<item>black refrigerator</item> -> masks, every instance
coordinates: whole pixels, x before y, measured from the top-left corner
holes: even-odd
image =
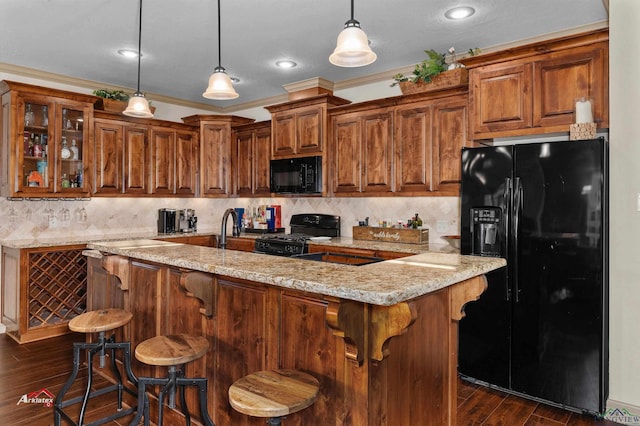
[[[488,288],[479,300],[466,304],[465,315],[459,325],[459,373],[463,379],[504,390],[508,392],[575,411],[603,414],[608,391],[608,285],[607,142],[601,138],[592,140],[521,144],[462,149],[461,213],[461,254],[505,257],[508,266],[487,274]]]

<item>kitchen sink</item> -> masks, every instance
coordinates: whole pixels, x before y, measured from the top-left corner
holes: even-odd
[[[363,256],[329,252],[319,252],[317,253],[308,253],[291,256],[294,258],[341,264],[360,266],[378,262],[386,260],[382,258]]]

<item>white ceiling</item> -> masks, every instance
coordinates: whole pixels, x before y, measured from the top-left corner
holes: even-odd
[[[241,97],[232,101],[212,101],[201,97],[217,61],[217,0],[144,0],[143,7],[141,89],[153,101],[153,94],[218,107],[236,106],[284,94],[283,85],[318,77],[337,83],[388,72],[389,78],[400,68],[411,66],[425,58],[423,51],[431,48],[444,53],[453,45],[459,53],[475,47],[485,49],[511,42],[601,22],[608,20],[606,2],[600,0],[355,0],[355,16],[368,36],[379,59],[369,66],[357,68],[340,68],[329,63],[328,57],[335,47],[337,36],[350,16],[350,2],[346,0],[222,0],[222,64],[230,75],[242,80],[234,86]],[[117,50],[123,48],[138,49],[138,0],[0,0],[0,63],[13,65],[95,82],[101,85],[135,89],[137,77],[137,61],[118,56]],[[473,6],[477,12],[466,21],[451,21],[444,17],[445,10],[458,5]],[[298,67],[288,70],[277,69],[274,64],[279,59],[290,59],[298,62]]]

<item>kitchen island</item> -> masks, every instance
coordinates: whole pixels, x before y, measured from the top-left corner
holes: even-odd
[[[205,335],[210,339],[210,350],[204,358],[187,367],[186,375],[209,377],[209,410],[216,426],[262,424],[265,420],[248,418],[235,412],[228,403],[227,392],[232,382],[251,372],[265,369],[294,368],[310,373],[320,380],[321,395],[313,406],[288,418],[285,425],[455,425],[456,419],[457,322],[461,319],[464,304],[478,298],[487,286],[483,274],[506,265],[504,260],[437,253],[425,253],[363,266],[342,265],[150,240],[89,243],[88,309],[122,307],[135,313],[132,323],[124,329],[124,336],[133,346],[155,335],[186,332]],[[161,374],[136,362],[133,368],[138,375]]]

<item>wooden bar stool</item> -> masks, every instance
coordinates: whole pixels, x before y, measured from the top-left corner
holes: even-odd
[[[136,359],[148,365],[163,366],[168,366],[168,377],[164,378],[142,377],[138,378],[138,405],[144,404],[144,410],[138,410],[137,416],[129,425],[138,425],[144,414],[144,425],[149,425],[149,401],[146,395],[146,385],[157,385],[162,386],[158,396],[158,426],[163,425],[163,409],[165,392],[169,392],[169,408],[175,408],[175,396],[176,388],[180,387],[181,406],[187,425],[191,425],[191,419],[185,399],[185,386],[197,386],[199,390],[199,399],[201,420],[204,425],[214,426],[213,422],[209,416],[207,408],[207,378],[184,378],[182,365],[200,358],[205,355],[210,345],[204,336],[192,336],[184,334],[158,336],[145,340],[136,347],[135,353]]]
[[[137,410],[136,406],[123,410],[122,405],[123,390],[136,397],[136,391],[124,385],[120,372],[116,366],[115,350],[122,350],[122,360],[127,377],[137,387],[137,380],[131,369],[130,342],[115,342],[115,334],[106,339],[105,332],[114,330],[127,324],[132,318],[132,313],[119,309],[104,309],[86,312],[71,319],[68,325],[70,330],[80,333],[99,333],[98,341],[94,343],[74,343],[73,369],[71,375],[57,396],[54,406],[54,425],[59,426],[62,418],[76,426],[80,425],[87,426],[99,425],[130,414]],[[88,423],[84,422],[85,411],[89,399],[113,391],[117,391],[118,412],[104,418]],[[111,366],[117,383],[98,390],[91,391],[93,376],[93,361],[94,355],[99,354],[99,368],[105,368],[105,355],[107,351],[111,352]],[[77,376],[81,362],[79,353],[83,350],[87,350],[87,358],[88,376],[86,389],[84,395],[64,401],[64,396],[71,387]],[[77,424],[63,411],[63,409],[78,402],[82,403]]]
[[[239,379],[231,385],[228,392],[230,404],[236,411],[250,416],[268,418],[267,423],[271,425],[280,425],[283,417],[307,408],[316,401],[319,391],[319,382],[315,377],[296,370],[281,369],[269,371],[261,371],[253,373]]]

